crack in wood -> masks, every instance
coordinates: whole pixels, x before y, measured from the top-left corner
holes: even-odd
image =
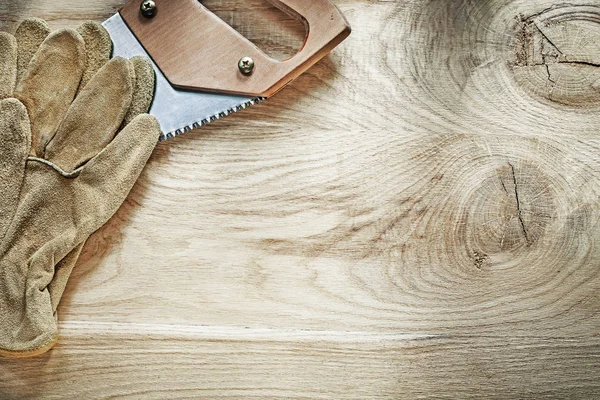
[[[528,235],[524,222],[522,215],[522,211],[518,191],[518,186],[515,169],[513,164],[509,162],[508,164],[511,168],[514,186],[514,190],[516,202],[517,210],[517,216],[522,229],[523,234],[528,245],[531,245]]]
[[[579,65],[584,65],[594,67],[600,67],[600,63],[596,63],[588,61],[573,60],[569,60],[569,59],[565,57],[564,60],[560,60],[556,63],[561,64],[565,64],[574,65],[572,64]]]
[[[509,193],[507,189],[503,179],[501,175],[500,174],[499,178],[502,186],[504,190],[507,194]]]
[[[540,35],[560,54],[558,55],[562,55],[563,53],[558,47],[543,31],[538,24],[540,22],[534,21],[532,22],[535,27],[537,32],[539,32]]]
[[[559,104],[579,106],[600,101],[595,77],[600,71],[586,70],[585,66],[596,68],[600,67],[600,63],[597,59],[596,47],[592,45],[600,34],[600,7],[591,7],[575,4],[557,4],[538,13],[527,16],[521,14],[517,15],[516,36],[516,59],[512,66],[519,83],[538,96]]]
[[[545,64],[548,77],[548,81],[552,83],[554,86],[556,83],[557,82],[553,80],[551,76],[550,67],[549,69],[549,64]]]

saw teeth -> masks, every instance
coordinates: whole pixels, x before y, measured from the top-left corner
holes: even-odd
[[[196,129],[209,124],[217,120],[242,110],[259,103],[267,99],[268,98],[263,97],[259,97],[246,102],[241,104],[235,107],[203,119],[192,124],[181,128],[169,133],[162,133],[159,139],[160,142],[164,141],[189,132]]]

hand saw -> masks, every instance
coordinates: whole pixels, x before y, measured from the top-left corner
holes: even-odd
[[[197,128],[250,106],[270,97],[317,62],[345,39],[351,32],[350,26],[339,10],[328,0],[268,0],[283,11],[302,20],[308,32],[302,49],[292,58],[282,61],[274,60],[210,11],[197,0],[131,0],[103,24],[110,34],[114,46],[113,55],[128,58],[140,55],[147,56],[152,60],[156,73],[156,94],[150,113],[158,118],[163,132],[161,140],[165,140]]]

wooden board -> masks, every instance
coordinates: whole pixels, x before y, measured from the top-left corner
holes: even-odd
[[[600,1],[579,1],[578,5],[546,0],[426,1],[381,2],[337,0],[354,29],[349,41],[268,102],[158,147],[138,185],[117,215],[87,243],[59,311],[62,337],[57,348],[41,359],[0,361],[0,398],[112,397],[121,398],[312,398],[377,399],[454,398],[600,398],[600,312],[600,98],[596,89]],[[0,28],[13,29],[22,17],[48,17],[53,27],[76,26],[85,19],[103,20],[119,6],[119,1],[0,0]],[[231,16],[237,2],[221,0],[219,11]],[[257,25],[253,37],[271,28]],[[256,8],[264,3],[252,0],[243,4]]]
[[[207,399],[431,399],[523,399],[596,398],[600,388],[596,372],[600,366],[600,342],[596,339],[556,339],[550,340],[527,338],[425,337],[397,334],[373,334],[362,332],[307,331],[176,326],[171,325],[99,324],[66,323],[62,326],[67,337],[51,353],[34,360],[11,360],[3,363],[2,399],[74,398]]]

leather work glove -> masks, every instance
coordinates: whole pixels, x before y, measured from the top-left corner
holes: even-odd
[[[101,25],[94,22],[86,22],[76,30],[84,38],[86,53],[86,65],[79,85],[78,92],[82,89],[96,72],[109,60],[112,50],[112,44],[109,34]],[[40,19],[33,18],[22,21],[15,35],[17,43],[17,76],[16,81],[20,82],[29,65],[31,60],[51,31],[47,23]],[[132,104],[125,119],[125,123],[130,122],[135,116],[148,110],[153,98],[154,88],[154,74],[146,60],[137,57],[132,59],[136,72],[136,88]],[[54,277],[48,287],[55,314],[69,278],[84,245],[85,240],[56,265]],[[0,84],[0,89],[5,88],[12,90],[15,86],[8,83],[4,85]],[[4,95],[0,92],[0,99],[4,97],[11,97],[11,93]],[[8,78],[12,74],[4,74]],[[6,35],[8,39],[10,42],[10,35]],[[49,93],[53,92],[45,90]]]
[[[118,210],[139,176],[158,141],[161,128],[154,117],[139,113],[147,111],[153,97],[154,75],[149,60],[138,58],[130,60],[115,58],[109,61],[110,38],[99,24],[86,24],[78,31],[67,29],[48,34],[47,26],[39,20],[28,20],[19,27],[15,37],[0,32],[0,153],[0,355],[18,357],[32,356],[46,352],[55,344],[58,336],[56,308],[73,265],[83,242]],[[62,271],[61,262],[70,264],[66,271]]]
[[[17,58],[17,67],[16,82],[20,82],[24,74],[28,69],[29,63],[43,42],[51,32],[49,25],[43,19],[31,18],[23,21],[17,30],[15,36],[17,44],[15,53],[15,46],[10,44],[14,42],[10,35],[5,35],[5,47],[0,47],[6,49],[4,65],[7,69],[5,75],[0,72],[0,76],[11,80],[10,82],[0,83],[0,99],[14,96],[12,92],[15,87],[15,82],[11,82],[14,74],[10,73],[14,65],[13,57]],[[112,50],[112,45],[109,35],[101,25],[93,22],[86,22],[77,29],[85,41],[86,51],[86,67],[78,90],[81,90],[94,74],[109,60]],[[72,271],[78,259],[85,242],[83,242],[56,265],[54,277],[48,287],[55,315],[60,300]],[[1,93],[2,88],[8,93]]]

